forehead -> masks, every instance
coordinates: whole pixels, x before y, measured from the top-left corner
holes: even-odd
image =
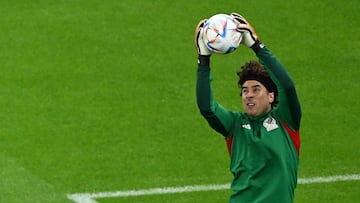
[[[259,82],[260,81],[255,80],[248,80],[244,82],[242,86],[242,88],[243,88],[260,87],[258,86],[263,87],[265,86],[263,85]]]

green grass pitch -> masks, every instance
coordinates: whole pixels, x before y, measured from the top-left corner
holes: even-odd
[[[0,202],[13,203],[72,203],[66,195],[76,193],[87,193],[195,185],[222,184],[230,183],[231,175],[228,169],[229,160],[223,138],[210,129],[197,110],[195,99],[196,54],[193,43],[194,28],[199,20],[217,13],[228,13],[235,11],[243,14],[255,28],[260,38],[285,66],[296,83],[303,110],[301,159],[298,177],[309,177],[360,174],[359,150],[360,146],[359,114],[360,108],[358,97],[360,90],[360,26],[359,1],[349,0],[340,1],[280,0],[205,1],[115,0],[96,1],[92,0],[15,0],[2,2],[0,8],[0,62],[1,66],[0,95]],[[215,98],[228,109],[241,110],[239,94],[236,84],[236,70],[245,62],[256,57],[249,49],[242,47],[228,55],[214,55],[212,61]],[[317,202],[338,203],[359,201],[360,181],[346,181],[341,182],[298,185],[295,202]],[[132,202],[226,202],[230,191],[220,190],[177,194],[97,199],[97,203]]]

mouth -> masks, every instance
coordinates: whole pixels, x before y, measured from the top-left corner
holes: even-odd
[[[247,104],[245,104],[249,107],[251,107],[255,106],[255,103],[253,102],[247,102]]]

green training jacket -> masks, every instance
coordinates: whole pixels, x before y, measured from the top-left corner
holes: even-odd
[[[269,112],[259,116],[251,118],[244,112],[235,112],[228,110],[219,104],[214,100],[211,84],[212,79],[209,62],[209,57],[206,63],[199,63],[197,75],[197,85],[196,89],[197,103],[201,113],[211,127],[225,137],[230,157],[230,170],[234,177],[231,186],[233,192],[229,201],[231,203],[292,203],[294,199],[294,193],[297,183],[297,175],[299,159],[300,137],[299,133],[301,114],[301,110],[299,102],[293,82],[282,65],[267,48],[258,46],[254,51],[259,59],[260,63],[264,65],[278,89],[279,103],[277,107]]]

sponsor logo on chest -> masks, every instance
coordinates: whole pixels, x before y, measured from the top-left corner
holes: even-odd
[[[246,129],[251,130],[251,125],[249,124],[243,124],[242,127]]]

